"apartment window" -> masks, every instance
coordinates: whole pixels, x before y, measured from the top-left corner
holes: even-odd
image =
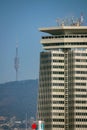
[[[80,62],[80,59],[76,59],[76,62]]]
[[[53,86],[64,86],[64,83],[53,83]]]
[[[60,46],[65,44],[63,43],[53,43],[47,44],[49,43],[44,43],[43,46]]]
[[[64,110],[64,107],[53,107],[53,110]]]
[[[47,125],[46,123],[45,127],[48,128],[52,128],[52,126],[51,125]],[[50,122],[51,122],[51,121],[50,120]]]
[[[75,89],[75,91],[80,92],[86,92],[86,89]]]
[[[53,89],[53,92],[64,92],[64,89]]]
[[[54,128],[64,128],[64,125],[53,125]]]
[[[75,71],[76,74],[87,74],[87,71]]]
[[[80,56],[80,53],[76,53],[73,55],[77,56]]]
[[[43,64],[51,63],[51,60],[47,60],[49,59],[45,60],[43,60],[42,59],[41,64]]]
[[[87,128],[87,125],[78,125],[80,124],[76,125],[77,128]]]
[[[53,104],[64,104],[64,101],[53,101]]]
[[[86,53],[81,53],[81,56],[86,56]]]
[[[59,35],[47,36],[42,36],[42,39],[47,39],[60,38],[80,38],[83,37],[81,38],[85,37],[83,38],[87,37],[87,35],[85,34],[80,34],[82,35],[76,34],[78,35]]]
[[[54,122],[64,122],[64,119],[53,119]]]
[[[57,62],[64,63],[64,60],[55,60],[57,59],[53,60],[53,62]]]
[[[81,101],[77,100],[76,103],[81,104],[79,103],[83,104],[87,102],[85,101]]]
[[[58,57],[59,56],[60,57],[64,57],[64,54],[57,54],[55,53],[52,55]]]
[[[86,86],[86,83],[75,83],[76,86]]]
[[[62,77],[53,77],[53,80],[64,80],[64,78]]]
[[[61,113],[53,112],[53,115],[56,116],[64,116],[64,113]]]
[[[80,94],[74,96],[81,98],[87,97],[87,95],[80,95],[82,94],[78,95]]]
[[[87,60],[85,59],[75,59],[76,62],[87,62]]]
[[[40,69],[45,70],[51,69],[51,66],[50,65],[46,66],[48,65],[42,65],[41,64]]]
[[[75,108],[78,109],[87,110],[87,107],[79,107],[81,106]]]
[[[77,113],[76,114],[76,115],[81,116],[87,116],[87,113],[86,112],[82,113],[81,111],[81,113],[79,112]]]
[[[46,55],[41,55],[41,58],[45,59],[50,57],[52,55],[44,54]]]
[[[58,68],[63,69],[65,67],[63,66],[53,65],[53,68]]]
[[[87,65],[75,65],[76,68],[87,68]]]
[[[87,120],[87,119],[83,119],[77,118],[76,121],[78,121],[83,122],[81,121],[86,122]]]
[[[64,95],[53,95],[53,98],[64,98]]]
[[[60,71],[53,71],[53,74],[64,74],[64,72]]]

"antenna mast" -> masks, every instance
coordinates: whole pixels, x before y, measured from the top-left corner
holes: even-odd
[[[18,75],[19,63],[18,50],[18,43],[16,41],[16,55],[14,61],[14,65],[16,72],[16,81],[18,81]]]
[[[84,19],[82,12],[80,18],[76,18],[73,16],[72,18],[68,19],[60,20],[62,19],[56,19],[57,25],[60,26],[79,26],[83,25]]]

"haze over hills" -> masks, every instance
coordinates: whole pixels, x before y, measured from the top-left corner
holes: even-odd
[[[2,84],[0,84],[0,116],[4,116],[9,117],[15,116],[19,119],[25,119],[25,116],[27,112],[29,119],[30,117],[34,117],[36,116],[37,104],[37,98],[38,84],[38,80],[25,80],[23,81],[18,81],[10,82]]]

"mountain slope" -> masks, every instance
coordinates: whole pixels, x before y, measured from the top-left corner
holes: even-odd
[[[15,116],[19,119],[23,119],[25,118],[25,114],[28,113],[28,117],[33,117],[31,116],[35,117],[36,116],[37,102],[37,98],[38,84],[38,80],[26,80],[24,81],[19,81],[11,82],[3,84],[0,84],[0,116],[5,116],[10,117]]]

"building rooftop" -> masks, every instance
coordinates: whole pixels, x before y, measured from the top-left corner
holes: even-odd
[[[87,26],[58,26],[56,27],[52,27],[44,28],[40,28],[38,29],[42,32],[48,33],[52,35],[56,35],[69,34],[87,34]]]

